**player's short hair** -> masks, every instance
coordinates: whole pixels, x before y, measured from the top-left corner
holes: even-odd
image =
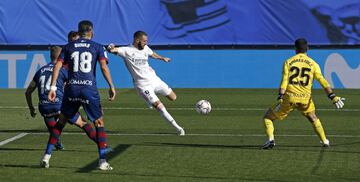
[[[53,61],[57,60],[57,59],[60,54],[62,48],[58,46],[52,46],[50,49],[50,55],[51,61]]]
[[[145,35],[146,36],[147,36],[146,32],[142,31],[136,31],[134,34],[134,39],[138,39]]]
[[[306,39],[304,38],[300,38],[296,40],[295,43],[295,47],[297,51],[303,53],[307,52],[308,48],[308,44]]]
[[[84,34],[87,33],[93,30],[93,25],[91,21],[87,20],[83,20],[79,22],[78,27],[78,31],[79,35],[84,36],[82,35],[86,35]]]
[[[68,34],[68,42],[69,42],[75,37],[79,35],[78,32],[74,31],[70,31]]]

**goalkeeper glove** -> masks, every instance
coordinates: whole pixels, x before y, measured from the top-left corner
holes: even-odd
[[[337,96],[333,93],[332,93],[328,95],[328,98],[332,100],[333,104],[335,104],[338,109],[342,108],[344,106],[344,102],[342,102],[346,99],[338,96]]]

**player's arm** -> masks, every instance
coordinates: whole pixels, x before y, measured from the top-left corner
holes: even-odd
[[[125,47],[115,47],[115,44],[112,43],[108,45],[106,49],[108,51],[114,54],[118,55],[122,57],[125,57],[126,53],[125,55]]]
[[[56,87],[56,82],[58,78],[60,70],[61,69],[63,65],[63,61],[62,60],[58,60],[55,65],[53,69],[52,77],[51,82],[50,90],[48,94],[48,99],[53,102],[55,101],[56,95],[57,85]]]
[[[34,117],[36,116],[36,112],[34,107],[33,105],[32,98],[32,94],[36,88],[36,83],[33,81],[31,81],[31,82],[27,88],[25,94],[27,104],[29,108],[30,114],[33,118]]]
[[[169,62],[172,60],[170,58],[164,57],[160,55],[155,52],[152,52],[152,54],[150,56],[155,59],[161,60],[165,62]]]
[[[344,102],[342,102],[346,99],[335,95],[335,92],[334,94],[333,90],[330,85],[327,81],[323,76],[321,72],[320,67],[317,65],[315,65],[314,77],[320,84],[324,89],[324,90],[328,97],[338,109],[343,107],[344,106]]]
[[[110,88],[109,91],[109,101],[111,101],[115,99],[116,94],[114,85],[112,81],[112,77],[111,76],[110,71],[107,65],[107,60],[105,59],[101,59],[100,61],[100,65],[102,73]]]
[[[288,85],[289,71],[289,67],[286,61],[283,65],[282,75],[282,79],[280,85],[280,86],[278,94],[278,98],[276,99],[281,100],[282,100],[283,97],[286,91],[286,89]]]

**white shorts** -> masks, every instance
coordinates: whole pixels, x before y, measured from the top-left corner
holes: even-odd
[[[147,103],[147,104],[151,105],[156,102],[160,100],[159,99],[156,94],[161,94],[162,96],[166,96],[170,94],[172,91],[172,89],[164,82],[160,79],[156,79],[156,80],[148,84],[134,84],[135,87],[139,95],[144,98]]]

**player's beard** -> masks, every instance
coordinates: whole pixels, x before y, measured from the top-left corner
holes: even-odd
[[[138,48],[139,50],[143,50],[144,48],[145,47],[141,45],[141,42],[138,43]]]

